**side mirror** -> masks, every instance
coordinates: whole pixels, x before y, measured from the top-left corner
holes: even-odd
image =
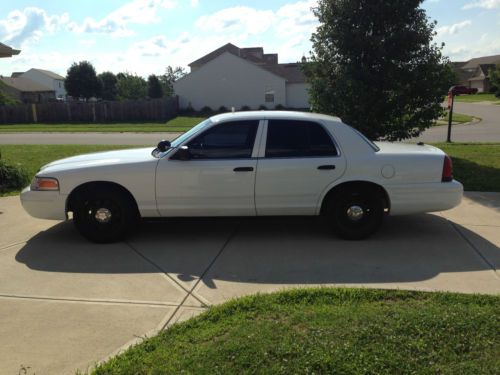
[[[157,147],[160,152],[164,152],[168,150],[171,146],[171,145],[170,141],[165,140],[161,140],[158,144]]]
[[[190,151],[189,150],[188,146],[181,146],[177,151],[175,155],[175,159],[185,161],[190,160],[192,159],[192,155]]]

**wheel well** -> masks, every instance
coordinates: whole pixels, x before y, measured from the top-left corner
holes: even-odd
[[[66,212],[69,212],[73,210],[73,206],[74,200],[81,192],[91,190],[102,190],[106,189],[113,190],[117,190],[121,191],[127,195],[133,204],[138,214],[139,213],[138,206],[136,201],[133,195],[126,188],[119,184],[113,182],[101,181],[93,181],[78,186],[72,190],[67,199],[66,204]]]
[[[337,193],[344,190],[365,189],[377,192],[384,201],[384,209],[390,210],[390,200],[387,191],[381,186],[375,183],[366,181],[348,181],[335,186],[326,194],[322,202],[321,209],[321,214],[325,213],[325,209],[328,201],[334,197]]]

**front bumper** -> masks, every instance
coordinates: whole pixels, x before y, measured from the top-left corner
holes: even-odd
[[[67,195],[63,195],[58,191],[32,191],[28,185],[21,193],[20,198],[23,207],[27,213],[36,218],[52,220],[66,220],[66,203]]]

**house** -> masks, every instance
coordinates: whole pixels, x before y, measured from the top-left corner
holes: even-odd
[[[216,110],[222,107],[240,109],[245,106],[256,109],[262,106],[273,110],[276,106],[282,106],[290,108],[309,108],[308,91],[309,85],[297,63],[279,64],[277,54],[266,54],[262,47],[241,48],[229,43],[189,64],[191,72],[174,83],[174,90],[179,99],[179,105],[181,109],[191,108],[199,110],[206,106]]]
[[[477,88],[479,92],[489,92],[490,88],[489,75],[490,70],[494,70],[499,63],[500,65],[500,55],[492,55],[494,56],[489,56],[474,58],[466,62],[458,62],[452,63],[459,77],[460,84],[471,88]]]
[[[29,79],[54,90],[56,98],[60,100],[67,100],[67,93],[64,86],[64,82],[65,78],[58,74],[48,70],[38,69],[33,68],[23,73],[13,73],[11,77],[21,77]]]
[[[0,43],[0,58],[11,57],[14,55],[17,55],[22,51],[14,49],[2,43]]]
[[[0,81],[4,84],[3,90],[11,97],[14,99],[24,103],[38,103],[45,102],[56,99],[55,90],[49,87],[24,77],[0,77]]]

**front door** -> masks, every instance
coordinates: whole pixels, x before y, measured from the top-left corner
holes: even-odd
[[[190,160],[179,160],[175,153],[159,161],[156,176],[156,191],[157,205],[161,216],[256,216],[254,193],[257,159],[253,157],[254,151],[254,145],[259,124],[259,120],[247,120],[245,121],[232,121],[214,125],[186,143],[190,156]]]

